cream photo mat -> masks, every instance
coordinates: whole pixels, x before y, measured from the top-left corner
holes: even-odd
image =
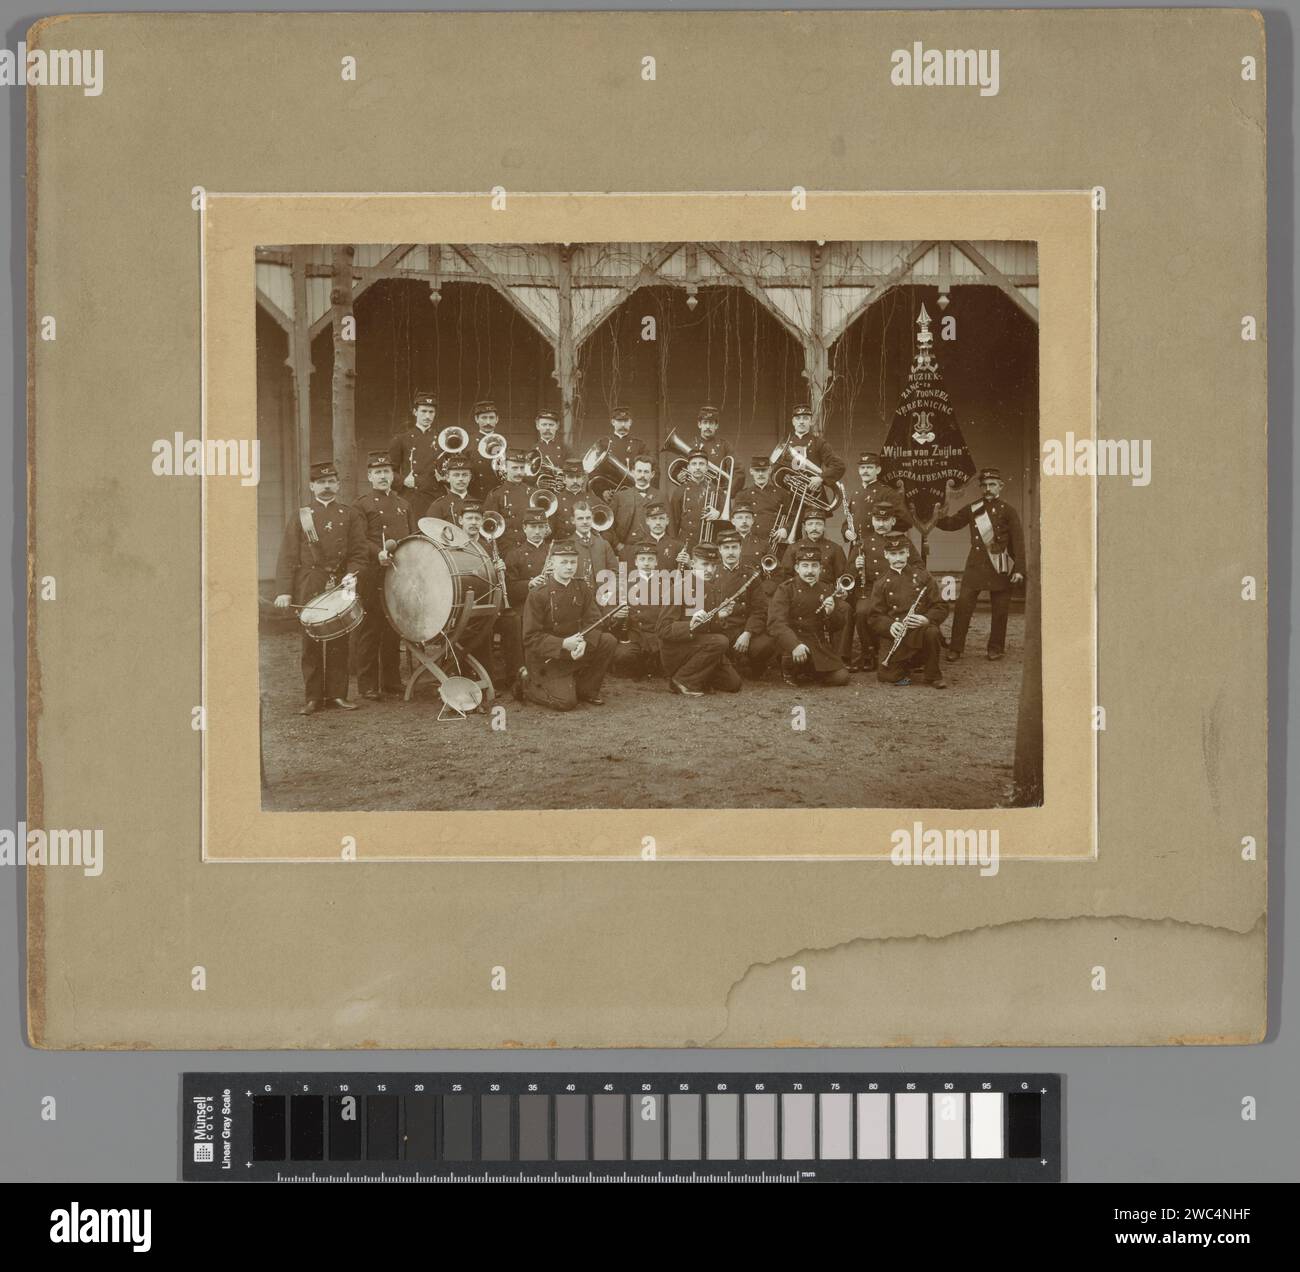
[[[920,820],[926,830],[996,829],[1001,859],[1090,859],[1096,854],[1096,495],[1094,478],[1079,476],[1040,481],[1039,568],[1042,602],[1043,711],[1044,803],[1038,807],[961,809],[668,809],[262,812],[259,780],[256,489],[235,479],[204,478],[204,623],[203,855],[206,861],[456,860],[640,860],[650,838],[657,858],[699,860],[889,860],[893,832]],[[254,250],[261,245],[303,243],[859,240],[958,239],[1035,241],[1039,256],[1039,442],[1095,436],[1096,211],[1091,191],[942,193],[810,193],[802,211],[788,192],[609,194],[510,193],[498,211],[491,194],[229,194],[208,191],[202,216],[204,436],[230,441],[256,438]],[[827,735],[827,748],[843,748],[843,737]],[[439,739],[431,716],[431,761]]]

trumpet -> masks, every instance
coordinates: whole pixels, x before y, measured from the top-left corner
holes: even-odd
[[[854,575],[846,573],[837,579],[835,587],[835,594],[837,598],[843,599],[854,590],[856,579]]]
[[[530,493],[528,502],[529,508],[535,511],[542,511],[548,519],[553,517],[558,507],[559,501],[557,496],[553,491],[543,488],[539,488]]]
[[[779,561],[777,557],[769,554],[762,557],[760,562],[760,566],[765,576],[771,576],[779,567]]]

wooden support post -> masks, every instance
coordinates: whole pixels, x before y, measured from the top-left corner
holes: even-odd
[[[562,435],[565,446],[572,447],[576,414],[576,351],[573,320],[571,263],[572,249],[560,244],[557,260],[558,325],[555,344],[555,378],[559,389]]]
[[[339,473],[340,499],[350,503],[355,496],[357,466],[355,424],[356,343],[352,305],[352,272],[354,249],[353,245],[335,245],[332,249],[331,299],[333,343],[332,422],[333,459]]]
[[[289,338],[289,362],[293,379],[294,411],[296,426],[296,456],[285,455],[285,465],[292,468],[293,506],[305,496],[311,461],[311,425],[310,390],[313,367],[311,360],[310,324],[307,295],[307,271],[309,248],[296,245],[292,250],[291,268],[294,313]]]
[[[814,244],[812,248],[812,264],[810,294],[810,330],[803,342],[805,366],[804,375],[807,382],[809,401],[813,411],[813,430],[815,435],[823,436],[825,426],[823,406],[830,379],[828,350],[825,338],[823,280],[824,254],[821,246]]]

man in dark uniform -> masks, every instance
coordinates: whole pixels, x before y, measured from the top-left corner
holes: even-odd
[[[398,484],[409,507],[413,524],[426,515],[427,506],[440,494],[441,486],[436,467],[442,455],[438,442],[438,431],[434,425],[437,408],[436,394],[421,391],[414,394],[412,406],[414,417],[413,427],[395,436],[390,443],[388,454]]]
[[[673,533],[686,543],[693,544],[702,537],[708,512],[717,512],[709,503],[715,484],[710,478],[707,459],[702,451],[694,450],[687,457],[686,474],[682,484],[672,493],[671,502]]]
[[[666,603],[671,600],[669,576],[659,573],[657,550],[652,543],[643,542],[626,545],[635,567],[628,581],[628,612],[623,635],[615,652],[612,668],[614,675],[631,679],[654,678],[663,674],[658,629]]]
[[[810,406],[803,404],[796,408],[792,416],[791,430],[784,443],[787,457],[786,462],[799,473],[808,477],[809,494],[825,500],[830,490],[843,477],[846,465],[834,452],[827,441],[812,432],[813,414]],[[820,468],[820,473],[814,474],[800,466],[802,461],[807,461]],[[802,527],[796,526],[796,542]],[[805,511],[811,506],[805,502]]]
[[[909,530],[912,524],[907,512],[903,496],[897,489],[879,480],[882,469],[881,456],[875,452],[862,452],[859,457],[858,472],[862,486],[849,497],[847,512],[852,515],[854,534],[849,534],[846,516],[844,541],[850,545],[868,533],[871,523],[871,512],[878,507],[889,507],[894,513],[896,526],[901,533]]]
[[[523,540],[522,519],[530,511],[529,498],[532,491],[525,481],[526,458],[523,452],[512,448],[506,454],[506,469],[504,481],[493,490],[486,500],[485,510],[500,515],[505,523],[505,531],[497,541],[499,552],[503,555]]]
[[[553,535],[558,539],[571,537],[574,531],[573,509],[577,503],[591,503],[593,498],[587,489],[587,477],[581,461],[577,459],[568,459],[563,464],[563,488],[556,493],[557,507],[551,519]]]
[[[784,578],[790,578],[795,574],[796,554],[801,547],[815,546],[821,566],[821,578],[832,587],[840,577],[849,572],[844,552],[840,545],[825,537],[825,514],[813,509],[803,519],[804,534],[799,542],[786,549],[782,559],[782,573]]]
[[[652,458],[647,455],[638,457],[632,464],[633,482],[616,491],[611,500],[614,523],[610,533],[611,542],[617,551],[621,552],[628,546],[643,539],[648,532],[645,520],[645,509],[648,504],[662,500],[662,493],[654,483],[655,468]]]
[[[310,474],[311,504],[299,510],[286,527],[277,564],[277,608],[288,609],[292,603],[300,606],[337,585],[355,586],[357,575],[366,567],[368,556],[365,519],[357,509],[337,502],[339,484],[337,468],[330,462],[313,465]],[[349,640],[340,637],[323,643],[312,638],[303,630],[301,662],[306,702],[299,714],[309,715],[329,705],[348,710],[357,709],[347,698],[349,679]]]
[[[834,633],[839,632],[849,619],[848,605],[836,596],[833,579],[823,581],[820,551],[815,543],[797,545],[794,555],[795,577],[784,581],[775,590],[769,604],[767,620],[768,632],[781,652],[783,679],[791,686],[806,681],[837,687],[849,684],[849,672],[833,647]]]
[[[872,588],[874,583],[889,569],[885,554],[885,542],[894,535],[896,518],[892,508],[885,503],[870,511],[870,528],[860,538],[854,563],[859,583],[855,608],[855,624],[862,650],[861,660],[851,666],[852,671],[873,671],[876,665],[875,638],[869,627]],[[908,545],[908,564],[919,564],[919,554],[910,539],[904,536]]]
[[[602,576],[617,575],[618,563],[616,555],[606,539],[593,529],[593,508],[589,502],[581,502],[574,505],[573,514],[574,529],[573,540],[579,554],[579,567],[577,577],[597,590],[602,582]]]
[[[938,689],[946,688],[940,665],[940,626],[949,613],[937,585],[926,570],[908,563],[910,544],[905,535],[895,534],[886,541],[885,552],[889,569],[874,582],[870,601],[869,627],[877,642],[877,678],[884,683],[903,686],[910,683],[909,670],[920,669],[927,683]],[[900,638],[901,642],[891,656],[894,641]]]
[[[535,451],[544,461],[541,475],[549,474],[553,476],[556,470],[561,470],[565,461],[571,457],[569,450],[558,436],[559,428],[559,413],[547,407],[538,411],[535,420],[535,428],[537,436]]]
[[[611,436],[608,440],[608,450],[623,466],[630,469],[633,462],[639,455],[652,455],[650,448],[643,440],[632,435],[633,420],[630,413],[625,407],[617,407],[611,414]]]
[[[670,533],[670,520],[667,506],[661,501],[648,503],[644,510],[648,532],[642,542],[650,544],[654,548],[657,558],[656,569],[669,572],[689,565],[689,556],[685,544],[676,536]],[[630,548],[625,548],[622,559],[629,564],[633,563]]]
[[[710,464],[721,468],[725,458],[732,461],[733,472],[732,497],[745,485],[745,472],[736,459],[731,444],[718,436],[720,422],[718,409],[711,405],[703,405],[697,415],[696,436],[691,443],[691,448],[702,451]]]
[[[769,554],[769,545],[766,538],[761,538],[755,530],[755,510],[751,492],[747,491],[738,496],[733,506],[731,519],[740,547],[740,565],[752,569],[759,568],[762,559]]]
[[[474,404],[473,411],[475,429],[471,431],[470,442],[464,454],[471,467],[470,489],[472,496],[484,502],[493,489],[500,483],[501,475],[491,458],[486,458],[479,453],[480,443],[493,434],[499,434],[499,418],[493,399],[482,399]]]
[[[580,701],[602,706],[601,684],[618,645],[614,635],[598,629],[579,635],[580,631],[601,618],[592,589],[575,577],[579,557],[573,541],[558,541],[552,549],[550,580],[529,592],[523,614],[523,638],[525,650],[525,673],[516,685],[515,698],[562,711],[573,710]]]
[[[658,630],[663,664],[672,691],[687,696],[701,696],[710,689],[737,693],[743,683],[729,657],[730,645],[725,629],[733,607],[727,607],[710,618],[706,597],[720,557],[714,544],[698,544],[690,550],[694,597],[684,597],[683,602],[666,606],[661,616]]]
[[[744,562],[741,536],[736,529],[720,531],[717,545],[720,557],[715,590],[712,594],[706,589],[706,607],[711,608],[740,591],[730,615],[723,625],[731,647],[730,659],[739,667],[744,665],[741,660],[749,653],[754,637],[747,631],[751,609],[756,605],[765,611],[767,602],[761,565],[756,561]],[[760,656],[759,675],[768,660]]]
[[[366,614],[358,631],[356,651],[358,693],[364,698],[376,700],[387,694],[401,694],[400,638],[389,622],[382,602],[384,570],[390,563],[387,545],[417,532],[406,501],[391,491],[394,471],[386,451],[370,452],[367,475],[372,490],[358,498],[355,506],[367,521],[368,563],[360,576],[358,591]]]
[[[459,526],[465,503],[474,497],[470,494],[471,468],[469,461],[461,455],[449,458],[446,465],[447,491],[432,501],[422,515],[443,520]]]
[[[772,463],[769,455],[755,455],[751,458],[745,495],[752,500],[755,517],[753,534],[769,543],[782,506],[793,498],[789,492],[772,484]]]
[[[956,603],[947,659],[955,662],[962,654],[971,618],[981,592],[989,590],[992,618],[988,647],[988,660],[998,660],[1004,655],[1011,586],[1025,582],[1026,555],[1022,527],[1015,509],[1001,498],[1004,485],[999,469],[985,468],[978,474],[984,495],[953,515],[940,517],[936,524],[940,530],[958,530],[969,525],[971,544]]]
[[[505,556],[507,593],[513,611],[522,623],[522,613],[530,590],[541,586],[548,580],[550,551],[548,543],[549,523],[544,514],[538,511],[531,511],[523,518],[524,540]]]

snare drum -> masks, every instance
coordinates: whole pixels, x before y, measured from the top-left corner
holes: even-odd
[[[361,624],[366,614],[355,592],[339,586],[323,593],[309,601],[299,612],[300,620],[307,635],[318,641],[323,642],[346,636]]]
[[[497,617],[501,604],[495,568],[486,551],[471,540],[462,545],[440,544],[420,533],[400,540],[392,554],[393,564],[383,575],[383,603],[391,625],[403,638],[420,645],[442,635],[449,636],[455,631],[467,609],[471,591],[474,595],[465,626],[458,638],[460,644],[471,644]]]

